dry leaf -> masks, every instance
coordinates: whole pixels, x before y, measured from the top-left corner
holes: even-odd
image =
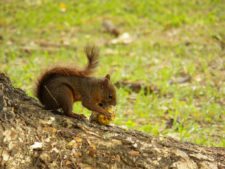
[[[43,143],[39,142],[35,142],[34,144],[29,147],[33,150],[37,150],[42,149],[43,145]]]
[[[132,43],[134,39],[132,38],[134,37],[130,37],[132,36],[128,33],[126,32],[122,34],[117,38],[111,40],[111,44],[116,44],[120,43],[124,44],[128,44]]]
[[[93,157],[94,157],[97,151],[96,150],[96,146],[94,145],[90,145],[89,148],[89,150],[88,154]]]
[[[43,130],[49,133],[56,133],[57,131],[57,129],[53,127],[44,127]]]
[[[8,161],[10,157],[9,153],[7,151],[3,151],[2,154],[3,161]]]
[[[78,143],[74,140],[70,141],[67,145],[67,148],[77,148],[79,143]]]
[[[129,150],[129,155],[134,156],[139,156],[141,154],[137,151],[131,150],[130,152]]]

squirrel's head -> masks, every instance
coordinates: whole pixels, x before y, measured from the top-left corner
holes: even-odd
[[[100,103],[102,107],[115,106],[117,102],[116,94],[116,90],[114,86],[110,80],[110,75],[108,74],[102,79],[101,83],[102,95],[102,99]]]

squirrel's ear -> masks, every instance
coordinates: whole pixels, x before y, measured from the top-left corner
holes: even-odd
[[[105,77],[102,82],[102,86],[103,88],[107,86],[109,82],[109,79]]]
[[[110,80],[110,75],[108,74],[104,77],[109,80]]]

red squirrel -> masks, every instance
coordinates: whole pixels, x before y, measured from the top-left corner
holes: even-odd
[[[44,105],[46,109],[51,110],[55,110],[61,108],[67,116],[78,118],[82,118],[86,116],[72,113],[73,103],[81,100],[83,106],[90,110],[101,114],[109,118],[111,115],[105,107],[111,106],[115,106],[117,100],[116,95],[116,91],[114,86],[110,80],[110,75],[107,74],[104,78],[96,78],[90,76],[98,65],[98,61],[99,51],[95,46],[88,46],[84,49],[88,60],[88,64],[83,70],[74,68],[62,67],[55,67],[43,73],[40,77],[37,83],[35,93],[40,102]]]

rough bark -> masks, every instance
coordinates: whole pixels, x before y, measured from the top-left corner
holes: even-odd
[[[84,169],[99,168],[99,169],[110,168],[116,169],[117,168],[144,168],[148,169],[155,168],[163,168],[195,169],[199,168],[204,169],[220,169],[225,168],[225,148],[209,148],[188,143],[182,143],[169,138],[156,138],[141,132],[123,129],[115,126],[102,126],[85,121],[81,121],[61,115],[53,114],[52,112],[44,110],[40,104],[35,99],[28,96],[20,89],[13,88],[10,81],[4,74],[0,74],[0,152],[0,168],[3,169],[63,169],[80,168]]]

